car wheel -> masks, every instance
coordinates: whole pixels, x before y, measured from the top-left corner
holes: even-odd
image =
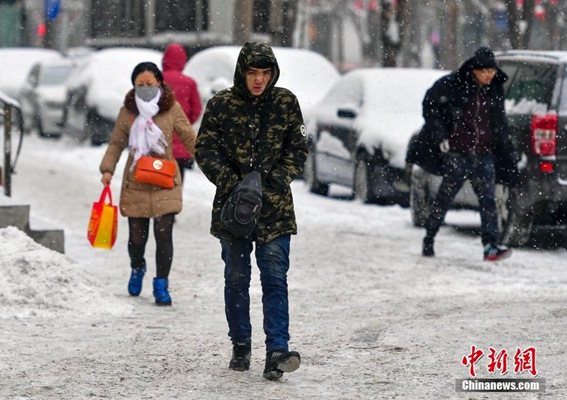
[[[36,114],[35,117],[35,127],[37,128],[38,134],[41,137],[47,137],[50,135],[46,135],[43,129],[40,116],[38,115],[40,114]]]
[[[315,154],[313,148],[310,147],[306,161],[304,167],[304,178],[309,188],[310,192],[321,195],[326,196],[328,195],[329,185],[325,183],[318,181],[317,176]]]
[[[370,159],[362,154],[357,155],[354,182],[354,196],[359,199],[364,203],[368,203],[372,202],[376,200],[376,196],[373,194],[372,189],[370,182],[371,177],[370,176],[371,172],[369,167]]]
[[[427,173],[422,169],[414,165],[411,172],[410,201],[410,205],[412,221],[413,225],[417,227],[424,227],[427,219],[431,211],[433,200],[430,195],[428,185]]]
[[[23,128],[25,133],[30,134],[34,131],[36,122],[36,118],[33,113],[32,113],[29,118],[27,115],[29,114],[23,112],[23,110],[22,109],[23,123]]]
[[[526,212],[520,207],[519,198],[521,195],[518,189],[513,189],[498,185],[496,192],[496,202],[497,206],[499,227],[501,234],[501,243],[507,246],[514,247],[522,246],[527,244],[531,236],[532,220],[532,215]]]
[[[88,131],[88,136],[90,139],[92,146],[99,146],[107,141],[107,136],[105,132],[106,124],[102,120],[99,115],[92,111],[89,111],[87,115],[87,124],[86,128]]]

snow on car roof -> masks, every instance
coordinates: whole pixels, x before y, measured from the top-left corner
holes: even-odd
[[[522,58],[536,60],[548,60],[554,62],[567,62],[567,51],[556,51],[534,50],[509,50],[507,51],[503,51],[495,52],[496,57],[501,59],[506,58],[511,56],[516,57],[521,56]]]
[[[352,124],[359,132],[358,143],[364,146],[368,149],[381,148],[389,154],[391,165],[402,168],[405,164],[405,154],[409,138],[419,129],[423,122],[421,108],[424,95],[437,79],[447,74],[448,71],[429,69],[391,68],[369,68],[353,70],[342,76],[336,85],[327,94],[322,102],[314,106],[307,115],[308,127],[312,124],[309,117],[317,119],[324,115],[325,123],[342,123],[336,113],[337,107],[353,108],[357,115]]]
[[[138,63],[147,61],[155,63],[160,69],[163,53],[156,50],[141,48],[109,48],[94,52],[83,58],[67,82],[67,88],[71,90],[81,87],[88,88],[86,99],[86,104],[90,107],[96,108],[100,114],[111,121],[115,119],[124,100],[124,96],[132,88],[131,75],[134,68]]]
[[[24,84],[26,78],[34,64],[40,61],[58,59],[62,59],[63,55],[57,51],[49,49],[35,48],[2,48],[0,51],[0,71],[2,71],[0,75],[0,90],[10,97],[17,98]]]
[[[310,107],[323,97],[330,86],[339,78],[340,74],[330,61],[320,54],[310,50],[275,46],[277,47],[272,47],[280,68],[280,78],[275,86],[287,88],[296,95],[302,108]],[[218,84],[222,81],[227,88],[232,85],[236,63],[241,47],[237,46],[216,46],[200,51],[190,58],[184,69],[185,73],[197,81],[200,94],[204,104],[212,96],[213,92],[219,89]]]

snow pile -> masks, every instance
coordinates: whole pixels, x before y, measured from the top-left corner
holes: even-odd
[[[0,229],[0,261],[3,277],[0,281],[0,319],[17,318],[23,318],[32,316],[49,317],[57,316],[63,313],[77,313],[90,315],[101,314],[120,314],[132,311],[131,306],[103,290],[99,284],[92,280],[70,260],[64,255],[46,248],[38,244],[21,231],[14,227]]]

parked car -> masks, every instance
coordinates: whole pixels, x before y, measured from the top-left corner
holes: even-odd
[[[61,125],[65,103],[66,95],[66,88],[65,84],[74,66],[70,60],[64,58],[57,60],[43,61],[35,64],[30,71],[20,93],[19,99],[24,121],[24,131],[29,132],[33,129],[37,129],[40,136],[51,136],[58,137],[61,133]]]
[[[132,70],[138,63],[148,61],[153,62],[161,68],[162,52],[143,48],[110,48],[93,52],[81,58],[76,69],[72,73],[67,82],[66,107],[63,119],[63,134],[71,136],[80,141],[88,140],[92,145],[99,145],[108,141],[117,116],[126,94],[132,88],[131,77]]]
[[[558,233],[563,236],[567,234],[567,90],[567,52],[541,51],[522,51],[498,52],[496,56],[501,69],[510,77],[504,86],[506,94],[506,111],[508,118],[520,173],[520,185],[514,189],[497,185],[496,197],[503,243],[509,246],[519,246],[527,244],[537,233]],[[412,217],[414,224],[421,225],[428,214],[432,201],[442,179],[415,166],[412,169],[411,199]],[[478,202],[469,184],[461,189],[453,205],[454,208],[478,209]]]
[[[331,86],[339,77],[339,73],[332,63],[319,53],[304,49],[281,47],[272,47],[281,71],[277,86],[288,88],[296,95],[303,111],[309,108],[322,98]],[[191,57],[185,67],[183,72],[197,81],[198,88],[203,105],[219,90],[232,86],[237,59],[241,48],[240,46],[217,46],[202,50]]]
[[[365,202],[374,202],[380,204],[399,204],[404,207],[409,206],[409,189],[404,180],[405,156],[409,138],[422,125],[421,103],[426,90],[446,72],[428,69],[372,68],[354,70],[342,76],[319,103],[305,113],[309,144],[309,153],[303,174],[311,192],[327,196],[331,183],[351,188],[355,196]]]
[[[13,98],[18,99],[19,95],[31,68],[38,62],[64,58],[60,52],[50,49],[26,47],[27,48],[0,48],[0,76],[0,91]]]

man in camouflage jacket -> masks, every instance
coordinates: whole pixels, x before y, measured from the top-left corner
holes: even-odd
[[[241,371],[249,369],[251,350],[250,295],[251,261],[250,256],[256,241],[255,255],[259,269],[263,293],[264,329],[267,354],[264,375],[265,379],[278,380],[284,372],[292,372],[300,366],[300,354],[288,350],[289,328],[287,277],[289,265],[290,235],[297,233],[290,182],[301,173],[307,154],[306,131],[297,97],[289,90],[275,86],[280,73],[278,63],[270,46],[264,43],[248,42],[242,48],[237,61],[233,86],[217,93],[207,104],[198,135],[195,156],[200,169],[216,187],[212,213],[211,234],[220,239],[225,271],[225,309],[233,351],[229,369]],[[257,227],[250,238],[238,238],[222,227],[220,215],[223,204],[235,186],[254,169],[259,170],[262,176],[263,205]]]

